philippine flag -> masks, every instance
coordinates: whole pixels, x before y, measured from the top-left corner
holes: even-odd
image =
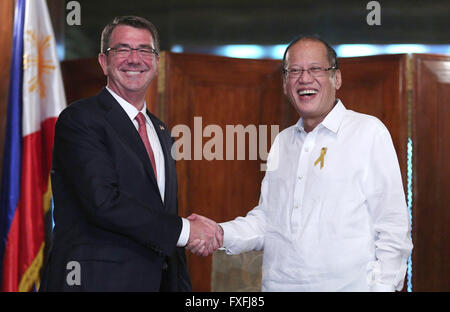
[[[1,286],[3,291],[29,291],[38,289],[40,282],[40,271],[43,264],[45,245],[45,225],[44,218],[50,207],[51,201],[50,168],[55,124],[59,113],[67,106],[51,22],[45,0],[16,0],[14,20],[12,60],[11,65],[7,120],[2,177],[2,188],[0,200],[0,236]]]

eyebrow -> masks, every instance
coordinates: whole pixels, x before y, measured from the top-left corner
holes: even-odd
[[[306,66],[328,66],[326,65],[322,65],[322,63],[318,62],[314,62],[310,63]],[[289,63],[289,67],[303,67],[297,64],[294,64],[290,65]]]
[[[132,47],[128,44],[122,43],[118,43],[120,44],[115,45],[115,47],[127,47],[131,48]],[[147,44],[141,44],[137,46],[139,47],[137,48],[150,48],[154,49],[153,47]]]

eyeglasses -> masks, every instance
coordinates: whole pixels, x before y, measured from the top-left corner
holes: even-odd
[[[326,68],[315,66],[305,69],[295,67],[291,68],[285,68],[284,67],[283,72],[287,77],[291,78],[295,78],[300,77],[303,73],[305,71],[310,75],[313,77],[320,77],[324,76],[327,71],[338,69],[336,65],[333,65],[333,66]]]
[[[159,54],[156,50],[150,47],[146,47],[132,48],[130,46],[126,45],[120,45],[120,46],[109,48],[105,50],[104,54],[109,54],[110,51],[114,51],[114,55],[117,57],[122,58],[130,57],[129,56],[132,51],[136,51],[137,53],[141,58],[148,59],[154,56],[158,56]]]

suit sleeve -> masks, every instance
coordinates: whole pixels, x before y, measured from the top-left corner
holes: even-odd
[[[182,227],[182,220],[178,216],[168,214],[151,208],[148,203],[140,202],[131,194],[121,190],[119,177],[114,164],[113,157],[108,149],[108,138],[104,134],[104,126],[89,114],[77,107],[68,107],[60,116],[56,125],[55,134],[54,157],[58,165],[55,170],[60,170],[65,180],[72,188],[81,203],[81,207],[91,222],[100,227],[126,236],[159,253],[168,255],[173,253]]]

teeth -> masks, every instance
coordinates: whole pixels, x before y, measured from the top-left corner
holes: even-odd
[[[300,95],[311,94],[315,94],[319,92],[317,90],[309,89],[307,90],[302,90],[298,91],[298,94]]]
[[[134,75],[140,74],[140,71],[126,71],[127,74]]]

